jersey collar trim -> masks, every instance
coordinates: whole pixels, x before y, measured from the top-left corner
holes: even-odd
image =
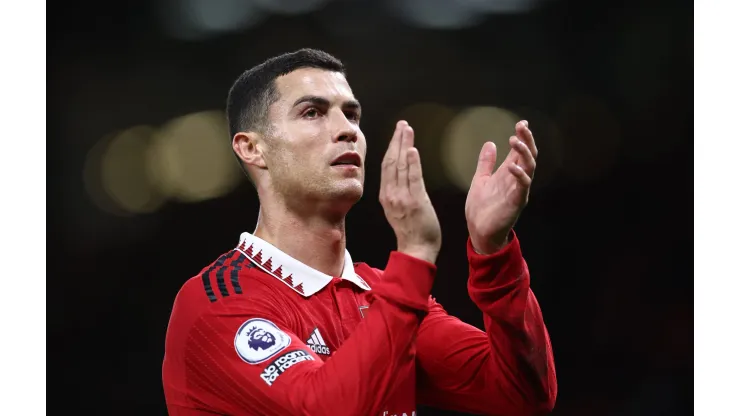
[[[286,284],[292,289],[305,297],[315,294],[332,281],[332,277],[308,266],[290,256],[271,244],[247,232],[241,234],[239,244],[236,249],[249,258],[257,267]],[[364,290],[370,290],[369,285],[355,272],[350,253],[345,249],[344,265],[341,279],[350,281]]]

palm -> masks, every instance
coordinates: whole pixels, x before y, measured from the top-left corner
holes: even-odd
[[[506,239],[522,210],[526,206],[534,170],[537,151],[533,138],[525,121],[517,124],[517,136],[513,136],[510,140],[512,147],[511,151],[499,168],[494,171],[496,156],[495,144],[489,142],[484,145],[481,151],[477,168],[467,197],[465,210],[469,233],[474,246],[480,252],[489,253],[495,251],[506,243]]]
[[[479,176],[473,179],[466,202],[466,217],[469,221],[475,219],[481,222],[480,231],[484,234],[488,235],[499,229],[506,229],[511,228],[522,206],[526,204],[528,196],[528,189],[519,183],[516,177],[505,169],[499,169],[490,176]]]

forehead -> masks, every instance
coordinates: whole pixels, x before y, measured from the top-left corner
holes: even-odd
[[[301,68],[280,77],[276,78],[276,86],[280,96],[280,100],[291,102],[306,95],[312,95],[324,97],[330,100],[337,99],[353,99],[354,97],[351,89],[344,75],[340,73],[316,68]]]

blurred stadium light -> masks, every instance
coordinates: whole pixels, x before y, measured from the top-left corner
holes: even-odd
[[[288,15],[306,14],[320,10],[330,4],[333,0],[160,0],[160,12],[165,30],[169,35],[182,40],[201,40],[219,34],[244,30],[262,23],[269,14]],[[475,26],[483,21],[487,14],[500,13],[518,13],[530,11],[543,0],[385,0],[386,9],[408,24],[424,28],[453,30]],[[370,0],[343,0],[342,3],[354,3],[349,8],[362,8],[364,3],[371,4]]]
[[[495,107],[471,107],[460,112],[450,123],[444,135],[441,145],[442,162],[449,179],[461,190],[467,191],[476,168],[479,154],[483,145],[487,140],[495,143],[497,150],[497,167],[503,161],[510,150],[508,139],[515,134],[515,125],[520,119],[517,115],[508,110]]]
[[[137,126],[109,136],[100,141],[88,154],[85,166],[84,180],[88,195],[96,206],[107,212],[118,215],[138,214],[152,212],[161,206],[165,199],[149,179],[146,167],[146,154],[150,139],[155,130],[148,126]]]
[[[183,40],[200,40],[223,33],[243,30],[261,23],[268,16],[251,0],[161,0],[160,7],[160,16],[165,30],[169,36]]]
[[[386,3],[392,11],[408,23],[425,28],[455,30],[474,26],[479,24],[486,18],[485,14],[502,13],[519,13],[531,11],[541,0],[388,0]]]
[[[222,196],[232,191],[240,182],[242,175],[228,142],[229,136],[224,113],[220,111],[206,111],[183,116],[169,122],[156,133],[148,155],[148,172],[152,181],[157,184],[165,195],[186,202],[196,202]]]
[[[138,126],[104,137],[88,153],[84,171],[84,181],[88,195],[97,207],[106,212],[118,215],[141,214],[155,211],[169,198],[185,202],[196,202],[219,197],[233,191],[243,177],[228,144],[228,135],[224,113],[220,111],[206,111],[183,116],[172,120],[159,129],[148,126]]]
[[[390,11],[409,24],[423,28],[440,29],[445,29],[450,30],[471,27],[481,23],[484,19],[483,15],[468,7],[462,2],[457,0],[389,0],[385,2],[389,6]]]
[[[331,0],[160,0],[160,14],[163,26],[168,35],[183,40],[202,40],[212,36],[224,33],[241,31],[255,26],[261,23],[271,14],[295,15],[312,12],[321,9]]]

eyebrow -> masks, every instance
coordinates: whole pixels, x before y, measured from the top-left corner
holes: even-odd
[[[330,106],[330,101],[323,97],[312,95],[308,95],[301,97],[294,102],[293,107],[297,106],[303,103],[308,102],[318,106],[322,106],[326,107]],[[354,99],[350,99],[343,102],[342,107],[344,109],[351,109],[361,111],[361,105],[358,101]]]

